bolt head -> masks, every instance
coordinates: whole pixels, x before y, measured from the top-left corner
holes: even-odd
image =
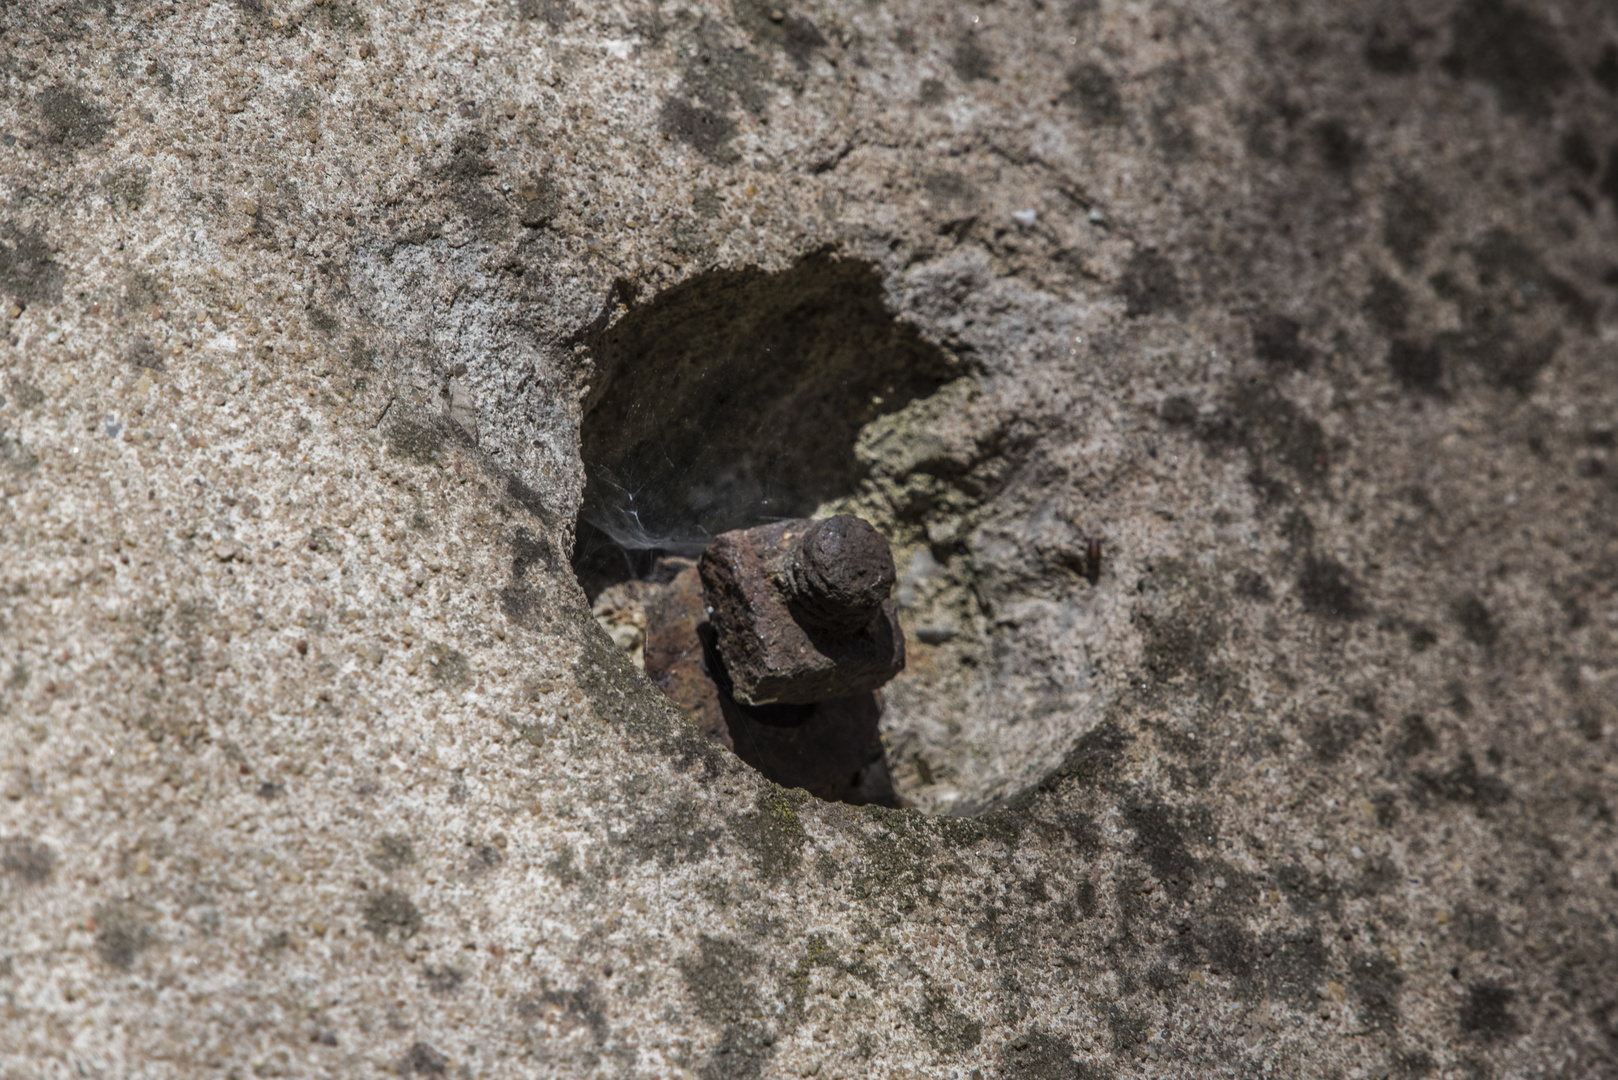
[[[812,621],[830,630],[853,632],[869,624],[889,595],[896,580],[896,572],[888,542],[875,528],[859,517],[844,514],[819,521],[805,532],[800,544],[793,584],[794,598]]]

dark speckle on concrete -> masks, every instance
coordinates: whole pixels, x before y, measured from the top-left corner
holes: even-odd
[[[724,1027],[707,1063],[698,1074],[700,1080],[758,1080],[774,1050],[774,1039],[756,1022],[729,1024]],[[867,1035],[861,1034],[856,1041],[861,1060],[869,1058],[874,1051]]]
[[[1441,388],[1443,377],[1443,361],[1441,352],[1433,345],[1425,345],[1405,339],[1396,339],[1390,343],[1387,356],[1389,370],[1400,384],[1411,390],[1434,392]]]
[[[1085,1075],[1084,1067],[1074,1060],[1072,1042],[1067,1038],[1050,1034],[1036,1029],[1017,1036],[1006,1043],[1003,1051],[1004,1075],[1008,1080],[1074,1080]]]
[[[1469,288],[1460,275],[1444,270],[1428,279],[1437,294],[1456,308],[1458,327],[1438,333],[1436,341],[1442,351],[1474,366],[1489,383],[1526,394],[1562,344],[1564,326],[1593,331],[1596,306],[1566,279],[1547,271],[1537,252],[1516,236],[1499,227],[1484,232],[1468,249],[1477,271],[1478,289]],[[1569,315],[1526,341],[1519,323],[1519,314],[1530,314],[1547,299],[1557,304]]]
[[[1298,596],[1305,610],[1318,616],[1342,620],[1357,619],[1367,612],[1352,577],[1344,566],[1328,556],[1311,555],[1305,557],[1297,579]]]
[[[1121,96],[1114,76],[1099,64],[1085,62],[1075,65],[1065,73],[1066,88],[1060,96],[1061,103],[1077,109],[1082,119],[1096,125],[1115,126],[1123,123],[1125,117]]]
[[[386,888],[371,893],[364,902],[362,910],[364,926],[380,940],[403,940],[413,936],[421,929],[422,919],[419,909],[403,892],[392,888]]]
[[[378,838],[375,850],[368,857],[369,861],[385,872],[393,872],[401,868],[415,863],[416,857],[412,843],[406,835],[386,834]]]
[[[329,29],[344,33],[363,31],[367,26],[363,8],[354,0],[324,0],[324,2],[308,9],[309,18]]]
[[[1141,614],[1137,619],[1145,638],[1144,663],[1155,679],[1164,680],[1189,675],[1200,680],[1213,673],[1213,656],[1224,638],[1224,628],[1214,605],[1188,602],[1177,608],[1159,615]]]
[[[87,100],[74,88],[58,85],[42,91],[38,100],[38,106],[48,141],[69,150],[84,149],[101,142],[110,126],[107,115],[101,107]]]
[[[1366,725],[1364,719],[1351,713],[1345,713],[1319,719],[1309,729],[1307,740],[1319,761],[1327,764],[1335,762],[1364,734]]]
[[[1148,1040],[1151,1033],[1151,1023],[1149,1018],[1137,1012],[1116,1005],[1108,1010],[1107,1023],[1112,1048],[1115,1053],[1127,1053]]]
[[[401,417],[389,427],[387,437],[390,454],[400,457],[418,464],[428,465],[437,463],[445,442],[443,432],[435,425],[406,417]]]
[[[1283,864],[1275,873],[1277,882],[1293,910],[1304,915],[1313,915],[1323,906],[1329,911],[1337,909],[1340,902],[1339,888],[1332,879],[1324,875],[1312,875],[1302,866],[1295,864]]]
[[[429,643],[427,651],[427,663],[429,672],[436,682],[446,687],[460,687],[469,683],[472,676],[470,662],[464,653],[441,643]]]
[[[1363,159],[1365,152],[1364,142],[1354,134],[1343,120],[1336,118],[1327,118],[1316,123],[1312,130],[1322,161],[1330,172],[1348,174]]]
[[[1063,777],[1072,777],[1087,784],[1107,774],[1119,765],[1132,739],[1113,719],[1106,719],[1078,739],[1059,767],[1045,783],[1050,784]]]
[[[1603,49],[1592,71],[1592,76],[1598,86],[1610,94],[1618,94],[1618,44],[1609,43]]]
[[[1435,644],[1438,639],[1436,632],[1424,625],[1416,624],[1407,628],[1407,636],[1411,651],[1418,654],[1424,652]]]
[[[40,231],[20,228],[10,222],[0,225],[0,292],[27,302],[52,303],[60,300],[62,293],[63,269],[54,259],[49,245]]]
[[[648,806],[629,828],[613,839],[627,845],[639,862],[655,859],[663,867],[697,862],[706,858],[720,831],[707,824],[697,804],[689,800],[682,800],[663,805]]]
[[[1444,69],[1454,76],[1479,79],[1495,88],[1505,109],[1533,116],[1546,115],[1556,95],[1572,81],[1576,72],[1561,48],[1556,30],[1537,12],[1504,0],[1472,0],[1456,9],[1451,19],[1452,50],[1443,60]]]
[[[1159,408],[1159,417],[1170,426],[1181,427],[1193,424],[1198,419],[1198,411],[1195,403],[1188,396],[1176,395],[1166,399]]]
[[[672,96],[664,102],[659,118],[659,130],[689,145],[705,156],[716,161],[727,161],[735,156],[728,148],[728,143],[736,131],[735,123],[720,113]]]
[[[1496,227],[1485,231],[1469,249],[1481,284],[1487,289],[1495,286],[1514,290],[1519,302],[1536,303],[1540,297],[1548,298],[1562,307],[1575,323],[1587,332],[1593,331],[1597,307],[1567,280],[1549,271],[1538,251],[1522,238],[1503,228]]]
[[[1350,990],[1356,1000],[1361,1024],[1370,1029],[1389,1029],[1398,1025],[1400,1019],[1399,998],[1404,976],[1396,963],[1386,956],[1375,954],[1355,957],[1349,964],[1348,981]]]
[[[1461,939],[1469,948],[1477,950],[1489,950],[1498,946],[1501,939],[1501,926],[1498,916],[1492,911],[1476,909],[1465,903],[1456,906],[1453,920],[1456,931]]]
[[[1481,810],[1502,804],[1510,798],[1510,788],[1496,776],[1480,773],[1475,759],[1470,752],[1462,752],[1450,769],[1438,774],[1424,772],[1417,775],[1418,794],[1435,794],[1448,801],[1469,803]]]
[[[1362,308],[1372,325],[1383,335],[1392,335],[1402,333],[1409,323],[1410,305],[1408,294],[1403,286],[1391,276],[1379,271],[1372,274],[1370,288]]]
[[[1402,719],[1399,738],[1395,745],[1394,752],[1400,756],[1409,757],[1436,748],[1438,744],[1437,737],[1424,717],[1418,714],[1409,714]]]
[[[1599,155],[1586,134],[1578,129],[1564,134],[1560,144],[1562,159],[1577,172],[1586,177],[1591,177],[1596,173],[1601,164]]]
[[[1505,1039],[1516,1030],[1516,1023],[1510,1011],[1516,992],[1491,980],[1476,983],[1468,986],[1467,997],[1460,1010],[1459,1022],[1462,1032],[1486,1041]]]
[[[1428,244],[1439,228],[1440,220],[1436,200],[1423,184],[1407,177],[1395,183],[1386,192],[1383,202],[1383,242],[1398,262],[1409,271],[1418,267]]]
[[[1299,340],[1301,325],[1296,321],[1283,315],[1271,315],[1255,323],[1253,327],[1254,356],[1266,363],[1280,368],[1300,370],[1308,367],[1313,359],[1312,351]]]
[[[1197,943],[1211,971],[1218,975],[1230,978],[1245,987],[1251,987],[1255,960],[1255,944],[1252,934],[1242,925],[1231,919],[1216,919],[1204,923],[1197,931]]]
[[[920,1008],[911,1013],[911,1021],[941,1050],[951,1053],[959,1053],[981,1044],[983,1028],[981,1023],[962,1012],[956,1007],[948,993],[941,988],[933,987],[924,996]]]
[[[1419,66],[1410,40],[1406,37],[1395,33],[1382,23],[1376,23],[1367,37],[1363,52],[1366,63],[1372,70],[1384,75],[1407,75],[1415,72]]]
[[[101,181],[100,185],[113,206],[128,210],[139,210],[146,202],[146,190],[152,176],[151,168],[138,168],[131,164],[121,168],[116,168]]]
[[[1199,434],[1212,447],[1240,446],[1247,451],[1254,466],[1249,478],[1270,502],[1281,502],[1291,495],[1294,487],[1270,476],[1273,465],[1288,468],[1298,479],[1316,487],[1326,478],[1329,463],[1327,438],[1321,424],[1277,390],[1275,386],[1262,379],[1242,379],[1231,389],[1224,412],[1199,427]]]
[[[25,412],[45,402],[45,393],[31,382],[13,377],[10,381],[10,390],[17,406]],[[20,663],[13,668],[13,679],[17,678],[17,672],[22,672],[22,684],[14,684],[19,690],[26,682],[26,668]]]
[[[504,856],[497,844],[491,843],[473,843],[468,840],[468,846],[472,849],[467,856],[467,871],[470,876],[477,876],[504,863]]]
[[[1425,1051],[1415,1050],[1401,1050],[1393,1054],[1389,1075],[1400,1080],[1421,1080],[1435,1072],[1437,1068],[1437,1064],[1431,1055]]]
[[[447,1056],[425,1041],[417,1041],[410,1047],[399,1067],[400,1074],[407,1076],[440,1076],[447,1073],[449,1062]]]
[[[1143,248],[1135,253],[1125,266],[1120,286],[1126,305],[1126,314],[1131,317],[1178,311],[1184,306],[1180,283],[1172,263],[1155,249]]]
[[[767,879],[778,880],[795,870],[801,861],[801,851],[808,838],[797,814],[797,804],[790,793],[781,788],[765,788],[756,801],[752,813],[733,818],[730,823],[731,834],[752,856],[757,867]]]
[[[1270,602],[1273,598],[1273,591],[1263,576],[1248,568],[1236,571],[1234,583],[1234,591],[1237,596],[1261,602]]]
[[[1618,209],[1618,142],[1609,148],[1605,167],[1598,186],[1600,192],[1614,207]],[[1609,285],[1618,279],[1618,271],[1609,271],[1607,276]]]
[[[517,7],[518,17],[524,20],[539,20],[545,22],[553,31],[561,29],[576,13],[574,5],[568,0],[518,0]]]
[[[581,1028],[588,1030],[598,1045],[604,1040],[608,1031],[607,1019],[600,993],[592,980],[586,979],[574,988],[558,987],[544,984],[537,995],[521,998],[514,1004],[518,1016],[526,1020],[532,1020],[543,1014],[545,1005],[551,1007],[553,1017],[560,1021],[564,1029]]]
[[[807,67],[815,50],[825,47],[828,43],[825,37],[809,19],[790,10],[784,0],[746,0],[735,5],[734,9],[740,22],[753,36],[757,42],[784,50],[798,68]]]
[[[55,857],[50,849],[28,838],[13,838],[0,841],[0,872],[10,875],[14,875],[27,884],[42,884],[50,877],[55,865]]]
[[[1309,925],[1298,931],[1263,937],[1259,943],[1259,964],[1263,991],[1273,998],[1297,1002],[1309,1002],[1314,998],[1331,960],[1330,952],[1318,928]]]
[[[752,49],[734,48],[729,29],[716,19],[703,15],[685,43],[680,62],[682,99],[694,100],[697,105],[721,116],[731,110],[733,101],[754,114],[762,113],[769,99],[766,83],[769,78],[769,67]],[[784,27],[776,27],[767,16],[780,9],[771,4],[767,9],[757,0],[738,6],[737,13],[745,18],[751,15],[755,34],[760,30],[760,21],[771,25],[765,36],[785,35]],[[783,45],[787,43],[778,36],[777,43]],[[664,132],[679,134],[663,126]]]
[[[450,161],[440,170],[454,177],[480,177],[490,175],[496,170],[492,163],[485,155],[490,148],[491,141],[487,133],[475,127],[456,135],[453,142]],[[457,115],[462,119],[476,122],[487,111],[485,106],[480,106],[474,99],[461,102],[456,108]],[[316,100],[305,97],[306,102]]]
[[[317,111],[321,98],[319,91],[311,87],[304,86],[292,90],[287,96],[286,104],[288,115],[295,119],[300,119],[312,113]]]
[[[492,142],[487,132],[473,129],[457,136],[453,142],[450,159],[439,172],[462,212],[473,222],[498,231],[508,212],[506,200],[499,196],[484,182],[498,170],[488,155]]]
[[[760,998],[750,980],[761,964],[761,958],[735,941],[704,935],[700,938],[698,954],[678,962],[698,1013],[708,1019],[723,1023],[731,1023],[758,1010]]]
[[[561,193],[554,179],[548,176],[534,176],[519,186],[517,193],[518,199],[517,209],[520,223],[526,228],[540,228],[550,223],[563,207]]]
[[[1314,546],[1316,533],[1312,519],[1301,509],[1295,509],[1283,519],[1280,531],[1294,551],[1306,551]]]
[[[1475,594],[1469,593],[1455,601],[1451,613],[1466,639],[1481,646],[1490,647],[1497,642],[1499,635],[1499,626],[1488,609]]]
[[[432,994],[445,995],[454,993],[462,986],[465,977],[463,971],[451,966],[439,967],[429,964],[423,968],[423,980]]]
[[[1135,851],[1142,855],[1167,892],[1174,896],[1183,896],[1190,888],[1195,878],[1196,862],[1186,845],[1181,826],[1171,808],[1159,802],[1137,802],[1124,807],[1124,821],[1136,832]]]
[[[136,334],[132,339],[127,355],[128,362],[135,368],[148,371],[162,370],[164,366],[163,355],[145,334]]]
[[[969,82],[988,78],[992,75],[994,63],[992,55],[973,36],[969,35],[962,38],[956,45],[950,59],[951,66],[958,78],[965,82]]]
[[[926,174],[923,179],[923,186],[928,195],[945,206],[959,208],[969,208],[977,202],[980,194],[976,186],[970,180],[956,172],[944,171],[934,171]]]
[[[94,914],[96,930],[95,946],[102,960],[115,968],[128,969],[132,967],[138,954],[153,943],[153,935],[148,918],[139,905],[127,900],[117,900],[96,906]]]

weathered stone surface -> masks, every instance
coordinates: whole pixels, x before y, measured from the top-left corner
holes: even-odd
[[[1279,3],[730,4],[280,2],[97,4],[60,0],[0,8],[0,1074],[13,1075],[648,1077],[1611,1076],[1617,1069],[1617,465],[1618,29],[1601,0]],[[670,551],[736,525],[854,511],[895,541],[898,616],[913,644],[882,721],[898,787],[929,814],[831,805],[772,786],[691,728],[598,628],[568,563],[580,507],[597,533]],[[1091,584],[1083,550],[1098,535],[1107,558]]]

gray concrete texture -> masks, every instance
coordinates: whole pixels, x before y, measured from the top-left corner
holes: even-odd
[[[1599,0],[1266,2],[711,3],[14,0],[0,5],[0,1066],[3,1076],[830,1077],[1618,1077],[1618,220],[1618,12]],[[884,735],[906,811],[827,804],[771,785],[691,727],[590,615],[612,559],[574,577],[574,533],[689,553],[720,528],[841,510],[862,513],[894,542],[910,667],[888,688]]]

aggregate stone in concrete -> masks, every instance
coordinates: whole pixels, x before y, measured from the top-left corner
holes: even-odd
[[[1296,3],[714,3],[27,0],[0,6],[0,1064],[6,1076],[1481,1077],[1618,1075],[1618,434],[1618,15],[1597,0]],[[660,551],[689,555],[726,527],[854,511],[894,542],[909,665],[888,690],[885,736],[906,812],[825,803],[769,784],[689,727],[590,615],[595,593]]]

